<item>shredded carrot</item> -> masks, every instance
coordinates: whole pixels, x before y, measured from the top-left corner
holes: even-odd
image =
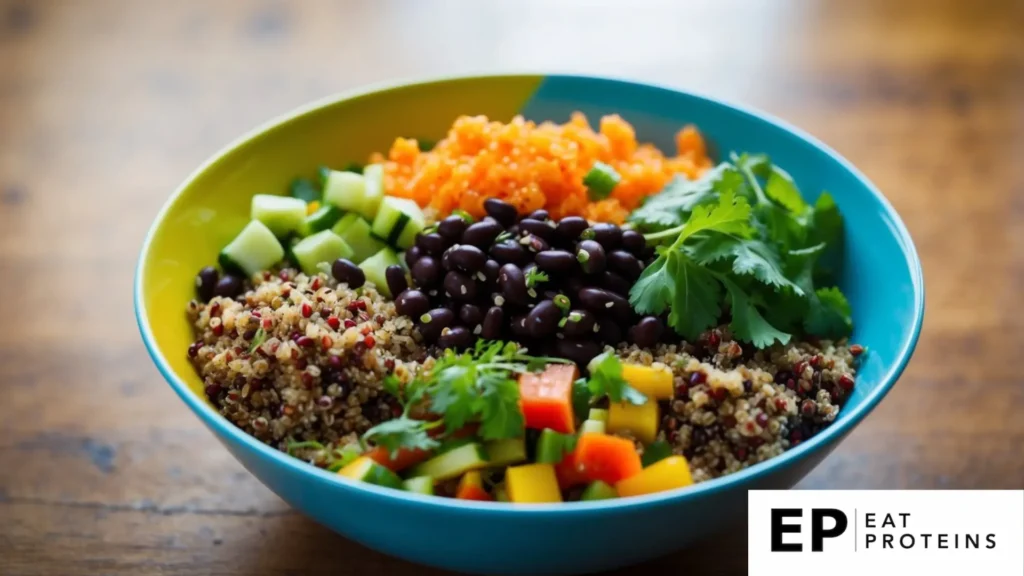
[[[484,215],[483,202],[489,198],[499,198],[512,204],[523,214],[542,208],[547,209],[555,219],[577,214],[591,220],[619,223],[648,196],[658,192],[677,174],[693,179],[711,166],[703,138],[694,126],[686,126],[676,136],[678,156],[667,157],[652,145],[638,143],[633,126],[617,115],[604,116],[596,133],[582,113],[574,113],[570,121],[560,125],[549,122],[538,124],[518,116],[508,123],[490,121],[484,116],[462,116],[456,120],[446,136],[431,151],[422,152],[414,139],[397,138],[386,158],[377,153],[371,161],[384,163],[384,186],[387,194],[414,199],[420,206],[430,206],[443,216],[459,208],[478,218]],[[621,180],[607,199],[591,203],[583,179],[597,160],[610,165],[620,174]]]

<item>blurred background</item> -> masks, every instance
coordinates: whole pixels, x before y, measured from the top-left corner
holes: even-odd
[[[796,124],[833,146],[873,179],[903,216],[923,258],[928,297],[924,334],[906,375],[876,411],[802,484],[803,488],[1019,488],[1024,486],[1024,380],[1016,364],[1024,339],[1024,53],[1024,2],[1008,0],[425,1],[0,0],[0,574],[435,574],[363,549],[295,513],[243,470],[174,396],[147,358],[133,321],[131,278],[145,231],[172,190],[205,159],[246,131],[305,102],[365,84],[413,76],[529,70],[597,73],[657,82],[755,106]],[[650,572],[730,573],[745,571],[745,532],[737,531],[702,547],[644,566]]]

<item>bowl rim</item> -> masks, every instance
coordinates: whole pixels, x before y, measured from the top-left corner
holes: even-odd
[[[868,178],[843,156],[807,132],[781,119],[755,108],[668,85],[622,77],[574,73],[535,73],[512,72],[450,75],[406,78],[369,84],[318,99],[264,122],[217,151],[183,181],[165,202],[147,232],[136,267],[133,294],[136,321],[146,349],[161,374],[187,406],[217,435],[225,436],[294,473],[308,476],[312,481],[351,491],[378,500],[397,500],[409,505],[424,505],[452,511],[477,511],[495,514],[579,514],[644,509],[736,489],[779,468],[795,465],[815,451],[840,440],[867,416],[891,390],[905,369],[916,347],[922,329],[925,306],[924,278],[920,259],[906,226],[890,202]],[[893,363],[883,375],[879,384],[859,405],[811,439],[772,458],[728,475],[682,488],[648,495],[588,502],[510,505],[500,502],[478,502],[428,496],[386,488],[342,477],[311,465],[261,442],[230,422],[195,393],[175,374],[156,345],[143,302],[143,282],[148,254],[156,232],[185,189],[222,158],[273,128],[338,103],[400,88],[464,81],[511,78],[547,79],[554,78],[593,80],[625,84],[638,88],[654,88],[683,94],[712,106],[727,108],[790,133],[828,154],[855,178],[881,205],[889,219],[909,268],[913,291],[913,324],[909,336],[902,344]]]

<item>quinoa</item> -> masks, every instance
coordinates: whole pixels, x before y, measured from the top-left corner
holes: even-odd
[[[398,403],[382,391],[382,381],[392,373],[402,382],[409,381],[425,357],[411,319],[396,314],[394,303],[386,300],[370,283],[355,291],[323,274],[309,276],[287,269],[254,277],[248,290],[237,298],[213,297],[207,304],[191,301],[186,309],[197,338],[187,352],[203,381],[206,396],[221,414],[253,437],[285,451],[291,442],[309,441],[338,446],[352,443],[370,427],[393,416]]]
[[[836,419],[843,400],[852,389],[854,380],[854,354],[844,341],[799,342],[758,350],[733,340],[727,327],[708,332],[699,345],[658,345],[652,350],[641,349],[634,345],[621,345],[616,352],[623,361],[648,365],[659,364],[672,371],[676,393],[674,399],[664,404],[658,439],[667,442],[675,454],[687,457],[695,483],[732,473],[778,455],[812,437]],[[863,348],[851,347],[859,353]]]

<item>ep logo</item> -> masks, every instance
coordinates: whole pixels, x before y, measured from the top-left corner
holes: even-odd
[[[770,543],[772,552],[804,552],[804,547],[802,535],[805,522],[809,518],[810,550],[814,552],[823,552],[825,539],[836,538],[846,532],[849,523],[846,514],[840,510],[832,508],[812,508],[806,516],[804,510],[799,508],[771,508],[771,538]]]

